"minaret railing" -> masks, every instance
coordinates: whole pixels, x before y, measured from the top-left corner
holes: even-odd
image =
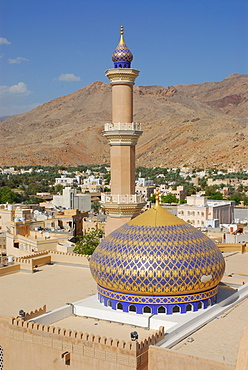
[[[144,199],[142,195],[138,194],[127,194],[123,195],[119,194],[114,194],[116,195],[109,193],[102,193],[101,196],[101,202],[104,204],[112,203],[117,204],[129,204],[144,203]]]
[[[104,131],[108,131],[123,130],[128,130],[141,131],[141,123],[137,123],[133,122],[129,123],[125,122],[126,123],[117,122],[119,123],[106,123],[104,126]]]

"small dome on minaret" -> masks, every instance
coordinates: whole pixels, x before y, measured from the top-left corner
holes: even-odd
[[[112,60],[114,63],[114,67],[117,68],[130,68],[131,66],[131,62],[133,59],[133,55],[129,49],[128,48],[124,40],[124,28],[122,25],[120,28],[120,40],[117,46],[112,55]]]

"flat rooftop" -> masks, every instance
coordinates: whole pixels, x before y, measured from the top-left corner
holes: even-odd
[[[139,327],[136,327],[132,325],[118,323],[102,320],[100,320],[78,316],[70,316],[54,323],[52,325],[57,327],[74,330],[81,332],[97,335],[109,337],[113,339],[117,338],[122,340],[129,341],[131,340],[130,335],[131,332],[136,331],[138,334],[138,340],[143,340],[150,335],[155,334],[156,330],[152,330]]]
[[[181,353],[226,363],[229,364],[235,364],[240,341],[244,328],[244,327],[248,325],[248,298],[247,298],[236,305],[195,332],[172,348],[174,350]]]
[[[6,275],[0,277],[1,288],[0,301],[0,316],[10,317],[18,315],[20,308],[27,312],[36,309],[46,304],[48,311],[52,310],[64,305],[68,302],[73,302],[90,296],[97,293],[96,284],[91,275],[89,268],[85,267],[54,264],[55,265],[48,265],[40,266],[37,272],[33,273],[25,272],[19,272]]]

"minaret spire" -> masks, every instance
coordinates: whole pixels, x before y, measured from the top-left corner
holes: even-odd
[[[120,29],[120,40],[118,45],[122,45],[125,44],[124,37],[124,26],[121,26]]]
[[[129,68],[131,67],[131,63],[133,59],[133,55],[126,45],[124,38],[124,26],[121,26],[120,29],[120,40],[117,46],[112,55],[112,60],[114,63],[114,68]]]

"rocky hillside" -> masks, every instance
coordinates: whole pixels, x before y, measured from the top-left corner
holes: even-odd
[[[163,87],[159,86],[138,86],[134,88],[134,121],[142,123],[143,134],[139,140],[137,147],[137,165],[150,166],[176,167],[187,164],[193,167],[201,167],[216,166],[224,168],[238,165],[248,168],[248,75],[233,74],[220,82]],[[109,147],[106,140],[101,134],[104,123],[111,122],[111,88],[109,84],[97,81],[70,95],[61,97],[40,106],[26,113],[17,115],[1,122],[0,151],[0,165],[34,165],[38,164],[49,165],[61,164],[65,165],[80,164],[109,163]]]

